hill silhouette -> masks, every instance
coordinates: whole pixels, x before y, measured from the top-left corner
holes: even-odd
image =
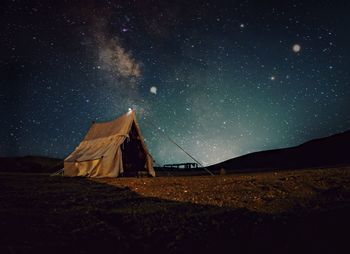
[[[292,169],[314,167],[350,164],[350,130],[342,133],[336,134],[328,137],[316,139],[309,141],[297,146],[288,148],[262,151],[248,154],[238,157],[207,167],[212,170],[218,170],[222,168],[229,171],[269,170],[274,169]]]
[[[0,171],[5,172],[10,172],[41,173],[50,173],[54,172],[63,167],[63,160],[61,159],[47,157],[41,156],[25,156],[23,157],[0,157]]]

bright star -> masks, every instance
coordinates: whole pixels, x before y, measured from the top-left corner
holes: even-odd
[[[150,88],[150,92],[153,94],[157,94],[157,87],[153,86]]]
[[[292,50],[296,53],[297,53],[301,50],[301,46],[298,44],[294,44],[292,48]]]

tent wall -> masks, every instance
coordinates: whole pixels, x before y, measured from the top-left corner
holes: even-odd
[[[93,160],[87,161],[76,162],[72,162],[64,161],[64,175],[74,177],[74,176],[91,177],[99,178],[104,177],[118,177],[120,173],[123,169],[121,154],[121,150],[119,149],[115,152],[115,156],[106,156],[100,159]]]

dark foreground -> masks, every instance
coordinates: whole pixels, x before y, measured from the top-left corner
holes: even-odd
[[[92,180],[75,178],[51,177],[38,174],[0,174],[0,253],[141,253],[149,252],[158,253],[244,253],[248,252],[261,253],[349,253],[350,211],[350,168],[327,169],[261,173],[207,177],[178,177],[103,179]]]

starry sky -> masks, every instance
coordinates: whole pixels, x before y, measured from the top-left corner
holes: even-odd
[[[349,82],[350,50],[350,6],[349,1],[175,1],[130,0],[126,1],[101,0],[97,1],[19,1],[1,1],[0,30],[0,111],[1,115],[0,156],[40,155],[64,158],[78,145],[92,122],[112,120],[132,108],[136,109],[137,117],[150,152],[158,164],[188,162],[192,160],[164,137],[164,131],[205,166],[254,151],[286,147],[350,129],[350,86]]]

